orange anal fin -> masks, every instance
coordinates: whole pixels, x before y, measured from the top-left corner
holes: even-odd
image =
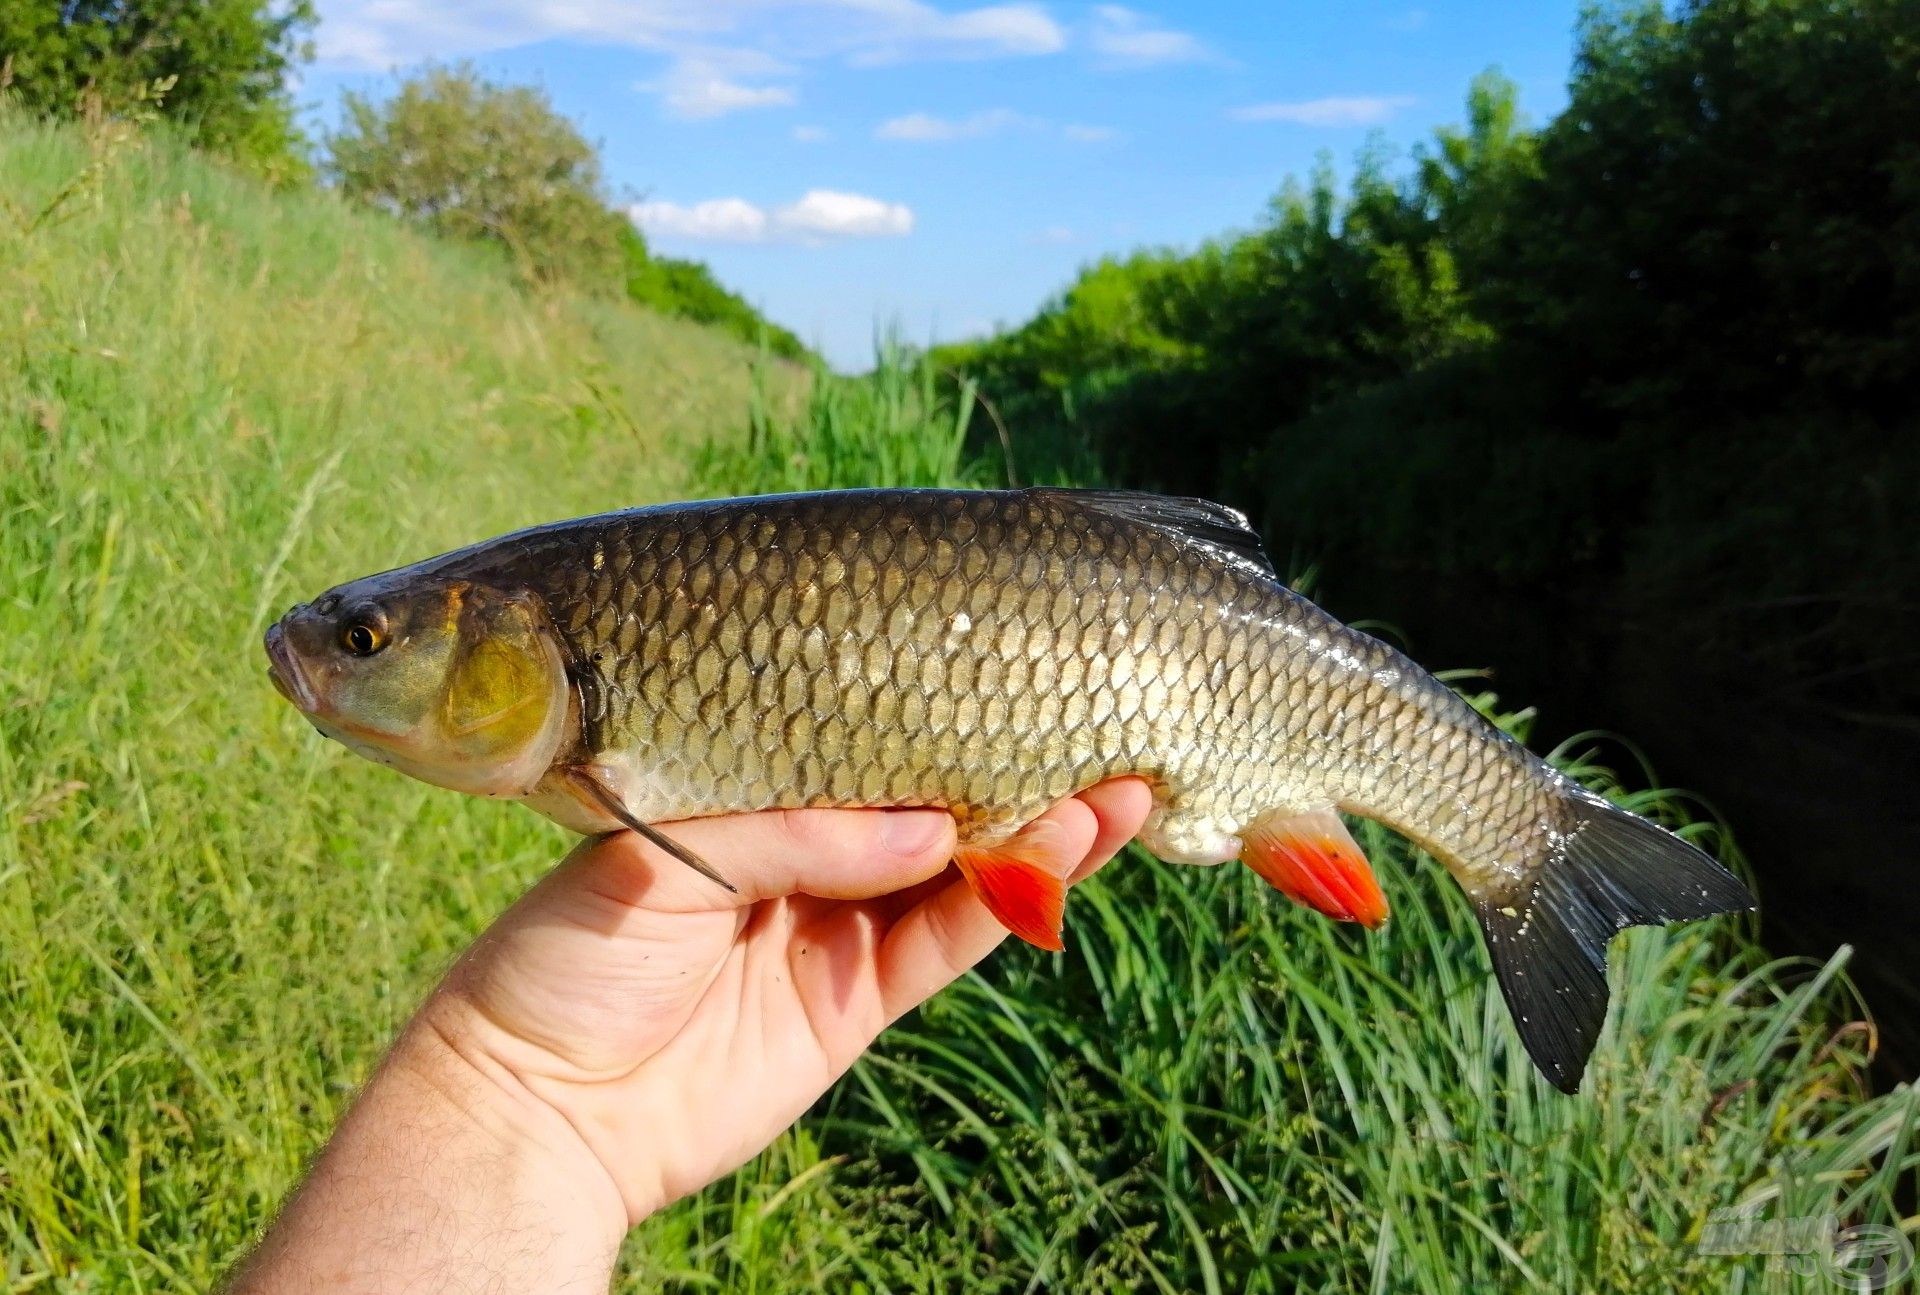
[[[1064,948],[1062,937],[1066,882],[1037,859],[1044,856],[1045,823],[1028,829],[1008,842],[992,847],[959,847],[954,860],[974,891],[990,911],[1011,933],[1040,948],[1057,952]]]
[[[1261,820],[1241,833],[1245,845],[1241,859],[1272,886],[1290,898],[1339,921],[1356,921],[1370,928],[1379,926],[1389,916],[1387,901],[1365,857],[1336,813],[1330,808],[1289,816],[1276,816]]]

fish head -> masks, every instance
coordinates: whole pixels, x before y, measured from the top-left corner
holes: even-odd
[[[464,579],[419,578],[402,571],[350,582],[288,612],[264,636],[273,684],[322,733],[361,755],[433,784],[479,795],[518,797],[528,794],[551,765],[571,728],[570,693],[562,652],[540,599],[526,591],[506,591]]]

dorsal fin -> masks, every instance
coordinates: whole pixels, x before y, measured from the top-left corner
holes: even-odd
[[[1146,492],[1053,488],[1044,488],[1033,492],[1050,494],[1091,510],[1128,521],[1170,531],[1228,552],[1278,578],[1262,540],[1243,513],[1228,506],[1199,498],[1165,496]]]

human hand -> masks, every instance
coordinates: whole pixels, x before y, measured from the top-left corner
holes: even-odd
[[[799,810],[663,824],[669,836],[722,867],[739,894],[728,894],[629,832],[584,843],[485,932],[424,1004],[255,1255],[234,1279],[231,1292],[390,1291],[429,1285],[494,1290],[603,1290],[621,1237],[639,1219],[744,1163],[805,1111],[886,1026],[978,962],[1008,935],[948,864],[955,846],[953,820],[942,810]],[[1152,806],[1146,783],[1126,777],[1091,788],[1030,824],[1036,857],[1075,883],[1099,868],[1138,832]]]
[[[422,1011],[423,1020],[452,1046],[563,1114],[616,1193],[627,1225],[747,1161],[807,1109],[885,1027],[987,955],[1007,934],[947,864],[954,851],[953,819],[943,811],[809,810],[691,821],[666,828],[673,838],[721,867],[740,893],[728,894],[630,833],[585,843],[495,924]],[[1138,831],[1152,803],[1144,782],[1122,778],[1061,803],[1028,829],[1061,875],[1077,882],[1102,865]]]

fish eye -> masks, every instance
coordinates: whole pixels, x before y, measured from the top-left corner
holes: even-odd
[[[383,627],[367,620],[356,620],[346,625],[341,634],[341,645],[351,655],[363,657],[375,654],[385,646],[386,638]]]

